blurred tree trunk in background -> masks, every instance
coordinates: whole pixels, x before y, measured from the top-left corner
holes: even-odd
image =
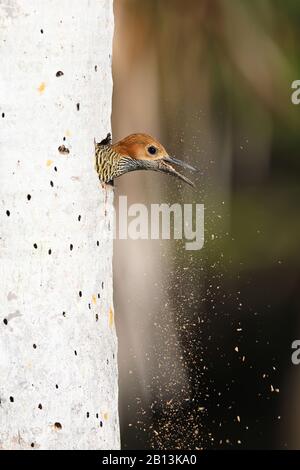
[[[171,275],[168,271],[171,267],[162,256],[161,242],[154,240],[116,240],[114,252],[115,302],[119,314],[117,321],[119,344],[120,402],[124,436],[124,443],[130,441],[130,433],[136,434],[136,426],[131,427],[132,419],[140,421],[142,428],[149,417],[148,413],[141,418],[144,409],[149,410],[154,401],[160,409],[161,404],[173,399],[175,394],[184,389],[187,382],[184,368],[180,362],[181,351],[179,347],[172,312],[169,308],[169,294],[165,280]],[[150,134],[164,142],[164,116],[161,120],[160,84],[158,80],[158,65],[156,50],[150,44],[145,54],[144,43],[149,32],[147,22],[141,22],[137,30],[134,13],[140,7],[133,5],[133,10],[128,2],[115,1],[115,16],[116,20],[113,61],[114,79],[113,119],[112,121],[114,142],[130,133],[141,132]],[[149,207],[151,203],[159,203],[166,202],[164,188],[167,181],[166,177],[152,172],[125,175],[115,183],[116,196],[126,194],[128,198],[128,204],[142,203]],[[146,440],[151,435],[146,429]]]
[[[25,1],[0,2],[1,65],[0,105],[1,109],[1,169],[0,173],[1,209],[1,287],[0,372],[1,378],[0,443],[1,449],[107,449],[120,448],[117,403],[118,392],[116,354],[117,349],[112,298],[112,242],[109,231],[113,220],[113,192],[100,188],[93,161],[94,137],[99,141],[110,128],[111,96],[112,92],[111,61],[113,26],[112,2],[53,0],[46,1],[29,0]]]

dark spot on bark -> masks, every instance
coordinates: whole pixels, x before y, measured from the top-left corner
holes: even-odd
[[[94,68],[95,72],[97,72],[98,68],[96,64]]]
[[[14,402],[14,397],[12,396],[10,396],[10,402]]]
[[[79,297],[82,297],[82,291],[79,291]]]
[[[97,420],[99,416],[97,412],[96,415]]]
[[[37,347],[37,345],[35,344],[33,344],[33,348],[36,349]]]
[[[89,412],[86,413],[87,418],[89,418]]]
[[[66,312],[64,311],[63,310],[62,315],[65,317],[66,316]]]
[[[58,167],[54,166],[54,171],[57,172],[57,168]]]
[[[65,74],[61,71],[57,71],[56,73],[56,77],[60,77],[61,76]]]
[[[44,32],[43,29],[40,30],[41,34],[45,33]]]
[[[37,244],[35,243],[34,242],[33,246],[36,250],[37,248]]]
[[[75,349],[74,352],[75,356],[77,356],[77,351]]]
[[[63,140],[64,141],[66,141],[66,137],[64,135]]]
[[[53,181],[50,181],[50,186],[53,187],[54,185]]]
[[[109,360],[108,359],[106,360],[107,366],[109,364]]]
[[[80,103],[77,103],[76,106],[78,112],[80,109]]]
[[[56,389],[60,388],[58,386],[58,384],[55,385]]]
[[[100,299],[100,293],[97,294],[98,299]]]
[[[101,287],[103,290],[104,288],[104,282],[102,280]]]
[[[38,406],[38,407],[41,411],[42,408],[42,406],[41,402]]]
[[[32,448],[36,445],[32,442],[31,445]]]
[[[3,322],[6,326],[8,324],[8,320],[5,318],[4,317]]]
[[[31,195],[29,194],[28,193],[27,198],[28,201],[31,200]]]
[[[2,113],[2,118],[6,117],[5,116],[5,113],[3,111]]]
[[[89,302],[88,307],[90,310],[91,308],[91,304]]]
[[[73,244],[70,244],[70,251],[74,250],[73,249]]]
[[[68,148],[64,145],[62,145],[58,147],[58,151],[62,154],[69,154],[70,152]]]
[[[96,245],[97,244],[98,247],[100,244],[98,240],[97,241]]]
[[[49,256],[50,254],[51,256],[52,251],[50,248],[48,251]]]
[[[61,423],[57,422],[55,422],[54,425],[56,429],[62,429],[62,427]]]
[[[99,318],[98,314],[97,313],[95,316],[96,320],[97,322]]]
[[[10,211],[8,210],[6,210],[6,214],[9,218],[10,214]]]
[[[81,215],[78,216],[78,221],[82,220],[81,219]]]
[[[104,422],[100,421],[100,427],[103,427],[103,423]]]

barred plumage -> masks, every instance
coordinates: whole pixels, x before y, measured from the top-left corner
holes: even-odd
[[[106,145],[96,144],[95,155],[95,168],[98,174],[100,181],[104,183],[107,183],[113,180],[118,175],[119,171],[119,164],[120,156],[112,149],[110,145]]]

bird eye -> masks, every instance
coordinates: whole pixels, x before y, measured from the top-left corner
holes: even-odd
[[[157,151],[157,148],[153,146],[149,146],[148,149],[148,153],[152,155],[155,155]]]

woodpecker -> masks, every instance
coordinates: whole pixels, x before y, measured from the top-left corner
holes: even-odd
[[[112,183],[114,179],[128,172],[139,170],[151,170],[172,175],[180,179],[194,188],[194,183],[184,176],[175,170],[171,164],[177,165],[192,171],[197,171],[194,167],[182,161],[168,155],[165,149],[159,142],[149,135],[139,133],[130,135],[112,145],[111,134],[107,134],[107,137],[99,143],[95,143],[95,167],[101,183]]]

